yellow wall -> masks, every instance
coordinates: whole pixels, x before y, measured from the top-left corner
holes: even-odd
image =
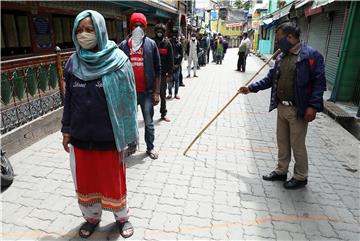
[[[237,29],[236,31],[236,26],[233,31],[231,27],[228,28],[228,30],[226,29],[224,20],[219,20],[219,31],[222,35],[227,36],[240,36],[240,35],[242,32],[242,27],[239,27],[238,31]],[[217,32],[217,20],[212,20],[211,23],[211,30],[215,32]]]

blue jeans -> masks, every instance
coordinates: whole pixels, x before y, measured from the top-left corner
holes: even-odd
[[[169,95],[172,95],[172,89],[175,85],[175,97],[178,94],[179,84],[180,68],[178,68],[173,71],[173,81],[169,83],[168,82],[168,87]]]
[[[154,111],[152,99],[152,95],[147,93],[142,92],[138,92],[137,95],[137,101],[138,105],[140,105],[143,117],[145,128],[145,140],[148,152],[149,151],[151,151],[154,147],[155,131],[153,119],[154,113]]]

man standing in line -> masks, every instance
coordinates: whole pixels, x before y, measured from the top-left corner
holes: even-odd
[[[147,24],[146,17],[141,13],[132,13],[130,20],[130,29],[132,32],[125,40],[120,43],[119,48],[129,57],[132,64],[135,80],[137,96],[137,102],[141,109],[145,125],[145,140],[147,148],[146,153],[153,159],[158,159],[158,154],[154,149],[155,132],[153,118],[154,114],[154,110],[153,106],[159,104],[160,84],[160,72],[161,68],[159,52],[156,43],[145,35],[145,31]],[[129,154],[136,152],[136,144],[134,145],[129,145]]]
[[[184,60],[187,60],[186,57],[185,51],[187,43],[187,42],[184,35],[182,34],[180,38],[180,41],[182,49],[182,55]],[[185,87],[185,84],[183,82],[182,65],[182,60],[180,64],[179,82],[179,86],[184,87]]]
[[[173,30],[173,35],[170,41],[173,49],[174,62],[174,66],[172,79],[173,80],[168,83],[169,96],[168,94],[167,99],[171,99],[172,97],[172,88],[174,87],[175,90],[174,95],[175,99],[180,99],[179,94],[178,96],[179,85],[179,81],[180,69],[183,56],[183,53],[181,44],[178,38],[178,34],[177,30]]]
[[[212,62],[215,62],[215,43],[217,39],[217,35],[218,34],[214,33],[212,38],[210,40],[210,47],[212,51]]]
[[[237,67],[237,71],[244,72],[245,72],[247,55],[249,54],[250,50],[250,43],[251,45],[247,32],[243,33],[243,39],[240,44],[238,54],[239,55],[238,60]]]
[[[161,60],[161,72],[160,95],[161,102],[160,106],[161,120],[168,122],[170,122],[170,119],[166,117],[167,112],[166,105],[166,93],[167,85],[172,79],[173,70],[174,64],[173,50],[170,42],[165,36],[166,28],[164,24],[160,23],[155,25],[155,32],[156,36],[155,41],[158,47],[159,52]]]
[[[210,39],[209,34],[210,33],[206,32],[206,44],[207,48],[206,52],[207,56],[206,63],[209,64],[210,50]]]
[[[225,55],[226,55],[227,50],[229,45],[229,43],[226,37],[222,37],[223,39],[223,45],[224,51],[222,59],[223,60]]]
[[[190,42],[187,45],[186,50],[186,54],[188,57],[188,73],[187,78],[190,78],[191,65],[193,61],[193,65],[194,77],[198,77],[196,74],[196,72],[198,64],[198,54],[200,50],[200,47],[198,42],[196,38],[196,34],[194,33],[192,33]]]
[[[318,51],[308,46],[304,43],[300,42],[300,29],[292,23],[283,23],[277,28],[275,37],[278,45],[282,52],[277,58],[274,67],[270,69],[267,76],[261,80],[248,86],[244,86],[239,89],[240,93],[247,94],[251,92],[255,93],[261,90],[267,89],[271,87],[271,96],[270,111],[277,108],[277,130],[278,160],[277,167],[270,174],[262,176],[265,181],[285,181],[284,186],[287,189],[295,189],[303,187],[308,183],[308,157],[305,142],[308,124],[315,119],[316,113],[323,110],[323,93],[326,89],[326,83],[324,65],[324,58]],[[291,151],[293,151],[295,161],[293,177],[286,182],[288,169],[291,158]]]

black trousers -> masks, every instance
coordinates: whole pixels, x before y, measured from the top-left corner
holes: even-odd
[[[183,85],[183,79],[182,68],[182,64],[180,64],[180,68],[179,79],[179,85]]]
[[[244,72],[245,72],[246,64],[246,57],[247,57],[245,53],[243,52],[241,52],[240,51],[238,60],[237,65],[237,70]]]
[[[167,83],[166,76],[164,75],[161,76],[160,89],[160,109],[161,117],[165,117],[167,113],[166,104],[166,97]]]
[[[207,51],[207,65],[209,63],[210,51],[210,47]]]

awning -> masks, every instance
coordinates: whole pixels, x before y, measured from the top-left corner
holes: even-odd
[[[304,0],[300,2],[295,5],[295,9],[299,8],[309,3],[315,1],[313,0]]]
[[[177,14],[177,9],[169,4],[163,3],[160,1],[136,1],[139,2],[142,4],[145,4],[162,10],[173,14]]]
[[[293,5],[293,3],[291,3],[278,10],[273,13],[272,13],[274,21],[275,20],[277,20],[289,14],[290,10]]]
[[[263,21],[259,24],[265,27],[266,28],[270,28],[278,23],[278,20],[274,20],[271,16],[270,18],[268,18],[264,20],[261,20]]]
[[[321,13],[322,11],[322,7],[320,7],[312,8],[312,5],[306,5],[304,9],[304,14],[306,17]]]
[[[169,5],[159,2],[147,1],[142,1],[138,0],[136,1],[109,1],[113,4],[115,4],[121,7],[123,15],[124,14],[129,14],[135,11],[138,11],[144,14],[145,16],[149,17],[158,18],[156,17],[172,19],[176,17],[178,13],[177,9]]]
[[[270,18],[263,20],[263,22],[265,25],[269,25],[270,24],[274,21],[273,18]]]
[[[329,4],[335,1],[336,0],[314,0],[313,5],[312,3],[311,9],[315,9]]]

